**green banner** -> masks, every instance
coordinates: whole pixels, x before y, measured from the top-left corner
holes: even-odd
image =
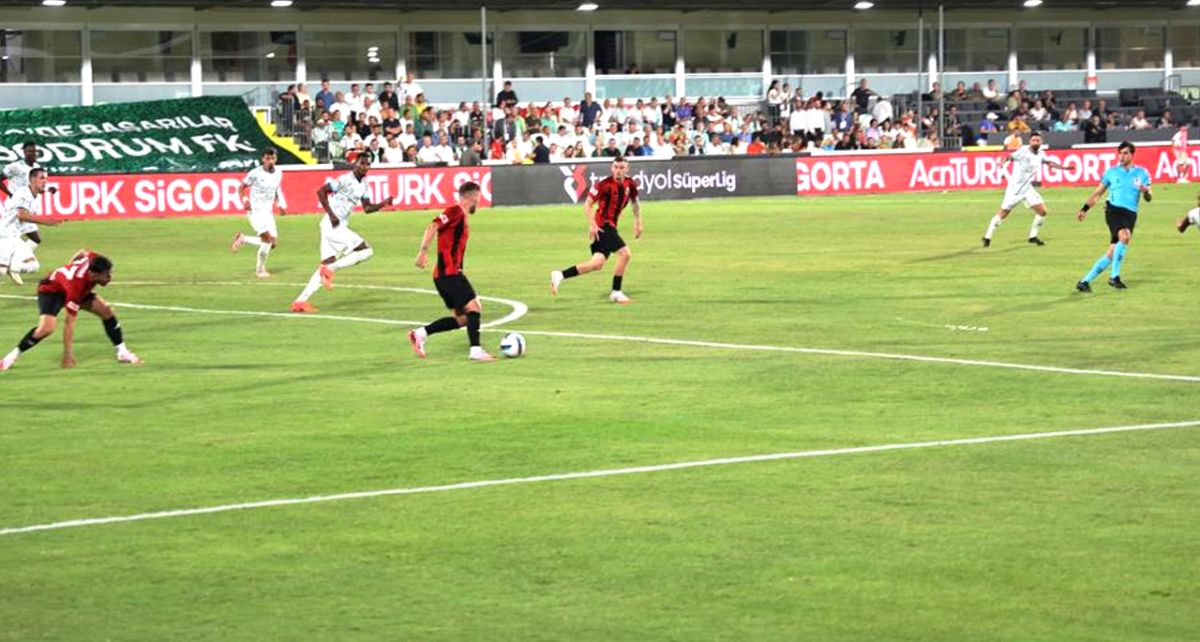
[[[54,175],[134,173],[235,171],[249,169],[259,162],[261,150],[272,144],[240,97],[223,96],[125,103],[88,107],[60,107],[40,109],[0,111],[0,165],[22,158],[22,145],[28,141],[37,142],[39,149],[38,162]],[[280,148],[278,159],[279,164],[298,164],[304,162]]]

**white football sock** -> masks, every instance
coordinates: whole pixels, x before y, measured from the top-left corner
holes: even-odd
[[[995,215],[992,219],[986,232],[984,238],[991,240],[997,228],[1002,224],[1003,220],[999,215]]]
[[[14,348],[4,357],[4,361],[5,361],[11,364],[17,360],[21,354],[20,348]]]
[[[243,235],[242,240],[244,244],[256,246],[260,246],[264,245],[263,241],[258,237]]]
[[[123,342],[115,346],[116,352],[119,356],[120,355],[128,352],[128,348],[124,342]]]
[[[40,270],[40,263],[36,260],[26,261],[16,266],[15,271],[19,273],[33,273]]]
[[[311,296],[321,287],[322,282],[319,268],[312,276],[300,295],[296,300],[301,302],[308,301]]]
[[[31,250],[35,250],[39,246],[38,242],[31,239],[25,239],[25,243]]]
[[[256,266],[259,271],[264,270],[268,256],[271,250],[270,244],[266,243],[260,243],[257,253],[257,261]]]
[[[342,257],[329,266],[332,270],[336,271],[346,267],[350,267],[370,259],[373,255],[373,248],[368,247],[362,250],[354,251]]]
[[[1040,230],[1044,223],[1046,216],[1042,215],[1038,215],[1034,218],[1030,232],[1030,239],[1038,236]]]

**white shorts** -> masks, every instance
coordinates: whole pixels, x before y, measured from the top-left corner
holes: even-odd
[[[273,238],[278,236],[275,218],[271,211],[261,211],[257,212],[252,209],[248,214],[248,218],[250,225],[255,232],[255,234],[260,236],[264,233],[269,233]]]
[[[335,229],[331,224],[329,218],[326,214],[321,220],[320,227],[321,234],[320,247],[320,255],[323,260],[332,257],[339,257],[349,253],[366,241],[349,227],[348,222],[343,221]]]
[[[1175,150],[1176,165],[1190,164],[1190,159],[1187,151],[1179,150]]]
[[[8,237],[0,238],[0,264],[5,264],[11,266],[18,266],[30,259],[34,258],[33,250],[21,238]]]
[[[1023,201],[1028,208],[1044,204],[1044,201],[1038,192],[1031,187],[1018,191],[1010,190],[1006,192],[1004,199],[1001,206],[1002,210],[1010,211]]]
[[[21,230],[22,234],[27,234],[36,233],[40,230],[36,223],[28,222],[22,222],[21,226]]]

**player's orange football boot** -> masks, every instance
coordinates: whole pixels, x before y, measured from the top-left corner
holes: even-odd
[[[319,310],[305,301],[294,301],[291,305],[290,311],[294,313],[315,313]]]

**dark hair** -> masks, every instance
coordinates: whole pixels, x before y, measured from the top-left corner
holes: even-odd
[[[628,161],[624,155],[619,155],[613,158],[613,163],[617,163],[626,162]]]
[[[31,147],[36,148],[37,146],[36,142],[32,141],[27,141],[22,144],[22,149],[26,149],[31,148]]]
[[[457,193],[461,196],[465,196],[473,192],[477,192],[481,191],[479,184],[472,181],[468,181],[460,186]]]
[[[113,267],[112,261],[106,257],[101,255],[95,255],[90,263],[88,270],[93,273],[101,273],[110,272]]]
[[[1128,141],[1124,141],[1119,144],[1118,148],[1118,152],[1128,149],[1131,154],[1135,153],[1136,149],[1135,145]]]
[[[262,156],[277,156],[277,150],[273,147],[267,146],[269,147],[264,148],[262,152]]]
[[[1034,136],[1043,137],[1043,132],[1039,131],[1033,131],[1030,135],[1031,139]]]
[[[37,167],[30,170],[29,177],[31,179],[35,178],[40,175],[45,175],[45,168]]]

